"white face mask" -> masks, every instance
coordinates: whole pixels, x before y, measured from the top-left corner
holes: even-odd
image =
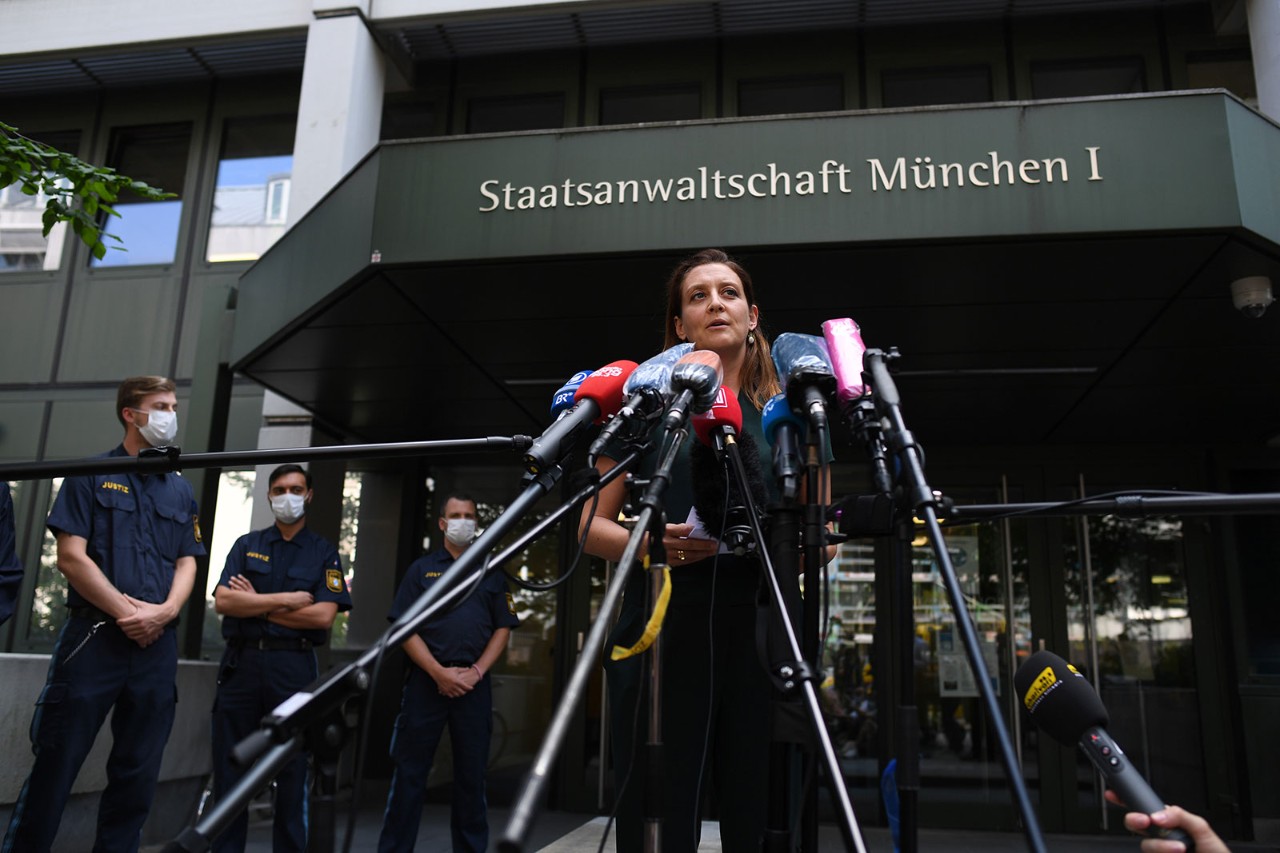
[[[171,444],[177,434],[178,427],[176,411],[157,411],[153,410],[145,412],[148,416],[147,424],[138,427],[140,434],[154,447],[159,447]],[[144,410],[133,410],[138,413]]]
[[[305,513],[305,496],[288,493],[270,497],[270,503],[273,514],[281,523],[291,524],[302,518]]]
[[[475,536],[476,520],[467,518],[447,519],[445,538],[451,543],[458,546],[469,544]]]

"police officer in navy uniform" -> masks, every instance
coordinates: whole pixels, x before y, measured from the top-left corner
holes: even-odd
[[[519,622],[503,574],[491,571],[474,592],[454,608],[438,614],[402,645],[410,661],[390,751],[395,767],[378,847],[380,853],[413,850],[419,827],[428,776],[445,725],[449,728],[453,757],[453,783],[451,813],[452,850],[483,853],[489,844],[485,779],[492,729],[492,696],[489,672],[506,647],[510,632]],[[470,545],[476,530],[476,502],[467,495],[453,494],[445,500],[439,523],[445,539],[443,547],[415,560],[405,574],[388,617],[393,623],[415,603]]]
[[[46,522],[57,543],[57,566],[68,579],[68,618],[52,655],[47,683],[39,698],[31,729],[35,762],[14,808],[3,850],[30,853],[50,850],[74,780],[108,712],[112,710],[112,745],[106,769],[108,783],[100,798],[94,851],[137,851],[158,780],[162,755],[174,720],[176,697],[177,641],[174,626],[192,588],[196,570],[195,558],[204,554],[191,485],[176,473],[120,473],[66,478]],[[175,385],[163,376],[126,378],[118,388],[116,413],[125,431],[122,444],[103,456],[136,456],[141,448],[170,445],[177,432]]]
[[[13,612],[16,597],[21,585],[23,570],[16,554],[16,543],[14,517],[14,507],[9,485],[6,481],[0,481],[0,626],[9,619]]]
[[[298,465],[285,464],[270,473],[268,491],[275,524],[241,536],[233,546],[215,591],[215,609],[223,616],[222,632],[228,643],[222,659],[213,711],[214,794],[220,799],[245,773],[231,762],[233,746],[256,730],[267,713],[318,678],[318,666],[314,648],[323,644],[337,614],[352,608],[338,553],[330,542],[306,528],[305,510],[313,495],[310,473]],[[277,776],[272,849],[278,853],[305,851],[307,840],[307,757],[301,753]],[[244,851],[247,832],[247,815],[243,812],[213,843],[214,851]]]

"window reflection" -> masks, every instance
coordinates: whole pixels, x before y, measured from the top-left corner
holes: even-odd
[[[211,262],[255,260],[283,234],[287,220],[290,194],[295,119],[291,117],[232,120],[226,122],[216,181],[206,255],[206,259]]]
[[[28,648],[41,649],[53,646],[66,617],[65,607],[68,588],[66,578],[57,567],[57,550],[55,536],[45,527],[43,533],[41,552],[27,633]],[[45,515],[50,511],[63,483],[63,478],[56,478],[50,483]]]
[[[180,198],[164,201],[149,201],[126,194],[111,206],[121,215],[102,218],[101,224],[107,233],[120,240],[105,239],[108,250],[102,259],[90,258],[91,267],[104,267],[171,263],[175,258],[183,202],[180,197],[184,188],[191,131],[190,124],[177,124],[119,128],[113,134],[108,163],[122,174],[170,193],[178,194]]]
[[[1070,658],[1096,684],[1111,721],[1108,727],[1150,784],[1164,796],[1195,811],[1208,809],[1200,744],[1200,720],[1185,569],[1182,520],[1174,518],[1126,518],[1105,515],[1076,524],[1076,541],[1067,547],[1067,597]],[[1095,806],[1101,796],[1094,774],[1081,755],[1077,773],[1077,801],[1083,806]]]

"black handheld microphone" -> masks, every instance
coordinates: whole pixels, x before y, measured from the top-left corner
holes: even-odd
[[[1067,746],[1078,745],[1101,774],[1107,787],[1113,790],[1130,810],[1150,814],[1162,810],[1165,805],[1106,730],[1110,718],[1097,693],[1080,672],[1057,655],[1047,651],[1039,651],[1030,656],[1018,669],[1014,677],[1015,688],[1033,719],[1052,738]],[[1147,834],[1184,843],[1189,853],[1195,849],[1189,835],[1179,829],[1163,829],[1152,826]]]
[[[666,433],[684,426],[690,415],[707,411],[717,399],[717,395],[723,380],[723,366],[719,357],[714,351],[690,351],[676,361],[672,369],[670,386],[675,398],[664,415],[663,423]]]

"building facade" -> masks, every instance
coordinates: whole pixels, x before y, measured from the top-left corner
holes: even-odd
[[[766,331],[817,334],[823,319],[853,316],[870,346],[902,351],[895,365],[909,425],[927,448],[930,483],[960,505],[1066,501],[1118,491],[1280,493],[1280,310],[1232,291],[1280,280],[1280,10],[1265,0],[1089,0],[989,2],[429,2],[394,0],[117,4],[106,21],[83,0],[12,0],[0,6],[0,119],[23,133],[178,194],[170,202],[122,203],[110,227],[125,247],[95,262],[73,235],[39,235],[41,200],[0,189],[0,465],[88,456],[115,444],[114,385],[125,375],[162,372],[178,379],[184,453],[539,434],[554,390],[572,373],[623,357],[641,361],[661,346],[662,282],[679,257],[704,246],[723,246],[742,260],[757,281]],[[1280,709],[1280,642],[1269,609],[1279,591],[1274,507],[1269,513],[956,519],[946,532],[1045,829],[1066,832],[1117,831],[1092,774],[1076,755],[1037,737],[1011,690],[1020,656],[1050,647],[1088,670],[1113,715],[1113,730],[1163,797],[1205,814],[1228,839],[1274,838],[1280,815],[1273,718]],[[324,656],[340,666],[377,640],[401,571],[430,542],[433,496],[456,486],[478,495],[490,522],[520,491],[522,468],[514,454],[467,452],[319,461],[312,525],[341,543],[356,606]],[[1016,816],[929,548],[911,546],[924,825],[1015,829]],[[860,818],[875,822],[880,771],[895,749],[894,669],[883,633],[892,548],[875,537],[854,536],[827,577],[824,661],[833,732]],[[604,588],[607,567],[595,566],[553,592],[517,592],[524,621],[498,674],[493,801],[528,767]],[[62,592],[43,522],[59,480],[14,480],[22,555],[28,569],[18,613],[4,629],[0,666],[22,680],[11,707],[28,716],[61,618]],[[171,819],[147,830],[162,839],[194,809],[208,764],[200,734],[219,636],[211,605],[197,594],[183,621],[186,736],[175,735],[164,772]],[[597,678],[559,764],[553,808],[607,811],[613,787]],[[219,575],[219,545],[267,522],[253,468],[189,469],[212,546],[198,588]],[[505,569],[517,579],[548,580],[573,558],[571,535],[541,537]],[[835,494],[869,491],[866,451],[836,434]],[[386,777],[385,743],[373,726],[369,775]],[[395,708],[396,673],[375,686],[376,708]],[[0,796],[11,804],[27,768],[15,761]],[[25,726],[1,733],[13,756],[26,755]],[[86,805],[99,785],[88,772],[78,789]]]

